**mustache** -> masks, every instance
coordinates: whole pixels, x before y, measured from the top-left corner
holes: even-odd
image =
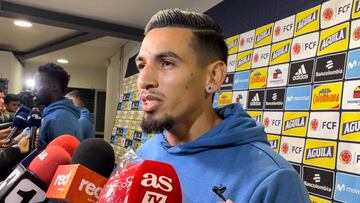
[[[156,97],[162,98],[166,98],[166,96],[162,93],[158,91],[152,89],[148,90],[143,90],[145,89],[141,90],[140,91],[140,97],[141,99],[142,95],[152,95]]]

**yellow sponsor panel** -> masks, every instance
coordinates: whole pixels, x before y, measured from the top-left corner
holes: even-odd
[[[287,41],[280,42],[272,45],[271,50],[270,61],[270,65],[271,65],[288,62],[290,61],[290,57],[291,43],[292,40],[285,40]]]
[[[128,129],[127,128],[126,137],[128,139],[132,139],[133,138],[134,130]]]
[[[223,106],[231,103],[232,99],[232,92],[224,92],[220,93],[220,94],[218,98],[218,104],[219,106]]]
[[[249,88],[251,89],[264,88],[266,87],[267,73],[267,68],[257,68],[259,69],[255,69],[251,72],[249,82]]]
[[[355,0],[354,3],[352,13],[352,17],[353,19],[358,18],[360,17],[360,0]]]
[[[269,134],[268,133],[267,138],[270,143],[271,148],[274,149],[275,152],[279,153],[280,137],[281,139],[281,137],[277,135],[273,135]]]
[[[296,15],[295,28],[294,36],[298,36],[303,34],[318,30],[319,28],[319,24],[320,8],[321,6],[319,5],[317,6],[312,8],[305,11],[301,12]]]
[[[309,116],[309,112],[285,112],[284,115],[282,131],[282,134],[286,135],[293,136],[305,137],[306,132],[308,123]]]
[[[342,87],[343,83],[342,82],[338,82],[336,83],[331,83],[318,85],[314,85],[314,88],[312,92],[312,98],[311,109],[314,110],[325,110],[338,109],[340,108],[340,104],[342,92]]]
[[[331,201],[318,197],[311,195],[309,195],[311,202],[312,203],[331,203]]]
[[[253,50],[249,50],[251,51],[247,51],[238,53],[237,58],[237,64],[236,71],[238,71],[247,70],[251,68],[251,62]]]
[[[307,139],[306,141],[304,157],[303,158],[303,163],[309,165],[316,166],[324,168],[333,169],[335,168],[335,160],[337,152],[336,153],[337,142],[333,141],[328,141],[311,139]]]
[[[264,26],[257,28],[255,32],[255,37],[254,48],[260,47],[266,45],[271,44],[272,40],[272,35],[274,23],[271,23]]]
[[[238,45],[239,35],[238,35],[228,38],[225,40],[228,47],[228,54],[231,55],[229,54],[233,54],[237,53],[238,49]]]
[[[247,112],[252,118],[258,122],[262,122],[263,114],[263,112],[259,111],[247,111]]]
[[[341,51],[347,50],[349,42],[349,23],[347,22],[331,28],[321,31],[320,35],[320,39],[318,49],[318,56]]]
[[[360,113],[358,112],[343,112],[341,118],[340,132],[340,136],[339,139],[342,140],[349,141],[360,142]]]

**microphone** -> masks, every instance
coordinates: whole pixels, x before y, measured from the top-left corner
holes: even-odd
[[[16,109],[15,116],[19,114],[21,112],[25,112],[23,113],[29,114],[31,112],[31,108],[30,108],[25,105],[21,105],[17,110]]]
[[[103,186],[107,181],[107,177],[109,177],[114,167],[115,158],[113,149],[110,144],[99,138],[89,138],[80,143],[78,147],[73,154],[72,161],[73,164],[69,165],[59,166],[46,193],[47,198],[52,199],[63,200],[75,203],[80,202],[96,202],[99,196]]]
[[[181,203],[183,200],[182,193],[179,180],[174,168],[169,164],[161,162],[149,160],[146,160],[141,163],[130,164],[126,165],[124,169],[118,169],[105,185],[100,195],[98,203],[126,202],[133,203],[146,203],[150,202],[173,203]]]
[[[16,115],[15,116],[12,125],[13,128],[12,129],[10,133],[8,134],[7,139],[11,139],[10,140],[16,136],[18,132],[18,131],[22,130],[27,127],[27,118],[28,114],[24,112],[20,112]]]
[[[46,195],[46,191],[48,187],[48,184],[53,176],[58,165],[69,164],[71,160],[70,156],[65,150],[60,147],[56,146],[52,146],[47,148],[36,157],[30,164],[28,170],[21,164],[19,164],[0,186],[0,202],[9,203],[22,203],[27,202],[31,203],[40,202],[47,202]]]
[[[28,126],[30,129],[30,150],[33,150],[35,147],[36,132],[39,127],[41,126],[41,122],[42,118],[40,112],[35,111],[31,111],[27,119]]]
[[[12,122],[7,122],[5,123],[1,123],[0,126],[0,130],[6,129],[7,128],[11,126],[12,126]]]
[[[71,156],[73,156],[75,150],[78,146],[80,143],[80,141],[75,137],[71,135],[67,134],[62,134],[64,135],[61,135],[52,140],[47,146],[47,147],[54,146],[58,146],[66,150],[70,155]]]

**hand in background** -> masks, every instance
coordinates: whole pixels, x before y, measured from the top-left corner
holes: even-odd
[[[22,154],[29,152],[29,143],[30,135],[28,135],[24,137],[19,141],[18,146]]]
[[[0,139],[6,138],[11,131],[12,129],[13,128],[9,127],[8,128],[0,130]]]
[[[11,140],[5,139],[7,140],[3,139],[1,140],[0,141],[0,148],[4,148],[8,147],[8,145],[10,141]]]

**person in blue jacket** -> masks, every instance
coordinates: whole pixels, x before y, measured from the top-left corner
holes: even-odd
[[[310,202],[308,193],[299,175],[288,162],[270,148],[263,126],[259,124],[248,115],[239,104],[233,104],[214,110],[212,106],[213,95],[223,83],[227,72],[227,57],[228,51],[220,27],[207,15],[175,9],[161,10],[151,18],[145,29],[145,35],[136,62],[139,74],[137,83],[144,112],[144,116],[141,126],[145,133],[156,132],[155,136],[142,145],[137,153],[140,158],[166,162],[174,166],[179,178],[183,192],[189,202],[216,202],[224,201],[211,190],[214,186],[218,188],[225,187],[224,197],[236,203],[250,203],[267,202],[276,203],[289,202],[293,203],[304,202]]]
[[[37,105],[42,105],[46,106],[42,114],[43,118],[42,123],[40,128],[39,143],[38,142],[39,147],[44,146],[60,135],[66,134],[73,135],[81,141],[82,139],[80,126],[78,121],[80,114],[80,109],[74,105],[72,101],[64,97],[64,94],[68,84],[70,77],[62,67],[52,63],[49,63],[38,67],[38,71],[35,75],[35,84],[33,92],[34,98],[34,103]]]
[[[82,134],[82,139],[92,138],[95,137],[94,121],[94,117],[92,113],[86,108],[81,95],[80,91],[75,90],[70,92],[69,92],[64,96],[67,98],[71,99],[74,103],[75,105],[79,107],[81,111],[80,114],[79,123],[81,128]]]

